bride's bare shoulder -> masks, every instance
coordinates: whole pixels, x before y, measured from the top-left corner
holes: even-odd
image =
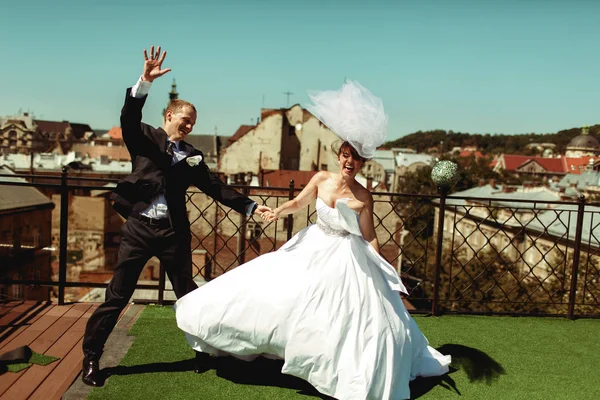
[[[331,173],[327,171],[320,171],[316,173],[311,180],[312,180],[317,183],[320,183],[325,181],[331,178]]]

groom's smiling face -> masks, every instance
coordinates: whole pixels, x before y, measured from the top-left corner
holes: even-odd
[[[171,141],[175,141],[184,140],[187,135],[192,132],[193,126],[195,125],[197,116],[195,110],[191,107],[185,106],[175,112],[167,110],[165,117],[164,128]]]

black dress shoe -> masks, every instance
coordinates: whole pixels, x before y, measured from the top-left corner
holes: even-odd
[[[207,371],[212,368],[212,357],[207,353],[195,351],[194,372],[199,374]]]
[[[82,375],[82,381],[86,384],[90,386],[99,387],[103,386],[104,383],[100,372],[99,363],[97,360],[89,360],[84,358],[83,362]]]

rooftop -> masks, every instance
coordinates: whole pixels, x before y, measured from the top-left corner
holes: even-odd
[[[66,306],[5,303],[2,311],[13,310],[12,318],[5,321],[5,333],[0,344],[0,352],[27,344],[35,352],[61,358],[47,365],[34,365],[19,372],[7,372],[0,376],[0,396],[13,399],[46,398],[80,399],[151,398],[157,393],[168,393],[171,398],[186,399],[209,398],[213,400],[248,399],[301,399],[324,398],[303,380],[281,374],[282,361],[262,359],[249,362],[228,358],[221,359],[207,371],[199,375],[193,373],[193,350],[188,346],[183,333],[177,328],[172,307],[148,306],[131,306],[123,315],[109,341],[107,353],[100,364],[111,374],[104,387],[93,389],[82,384],[78,375],[82,357],[80,340],[88,317],[97,304],[81,303]],[[531,398],[532,392],[539,398],[596,398],[598,388],[595,376],[600,366],[597,355],[600,350],[600,342],[595,334],[600,328],[600,320],[577,320],[525,317],[448,316],[434,317],[412,315],[431,346],[453,358],[451,372],[441,377],[414,380],[410,385],[413,398],[432,399],[461,397],[484,399]],[[26,325],[19,324],[29,315]]]
[[[34,187],[22,186],[3,186],[0,187],[0,213],[13,213],[18,212],[23,209],[29,209],[33,207],[38,208],[53,208],[54,204],[51,200]],[[21,178],[1,177],[0,179],[5,182],[26,182],[26,180]],[[0,166],[0,174],[13,174],[10,169]]]

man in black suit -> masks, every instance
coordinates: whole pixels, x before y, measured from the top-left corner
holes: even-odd
[[[127,90],[124,106],[121,113],[121,122],[123,138],[132,158],[132,173],[119,183],[113,195],[114,207],[127,220],[122,229],[122,236],[114,275],[106,291],[105,301],[88,320],[83,343],[84,358],[82,381],[91,386],[103,386],[98,363],[103,351],[105,342],[116,324],[118,317],[129,301],[145,264],[153,256],[158,257],[164,266],[178,299],[198,287],[192,277],[191,242],[190,225],[186,210],[186,191],[192,184],[214,199],[245,215],[260,214],[271,209],[260,205],[226,185],[215,175],[210,172],[203,159],[202,153],[184,141],[196,122],[196,110],[192,103],[181,100],[172,100],[166,109],[162,128],[154,128],[142,122],[142,110],[152,81],[167,73],[170,69],[161,69],[167,53],[151,46],[149,57],[145,49],[143,74],[135,85]],[[197,353],[196,360],[200,362],[205,354]]]

